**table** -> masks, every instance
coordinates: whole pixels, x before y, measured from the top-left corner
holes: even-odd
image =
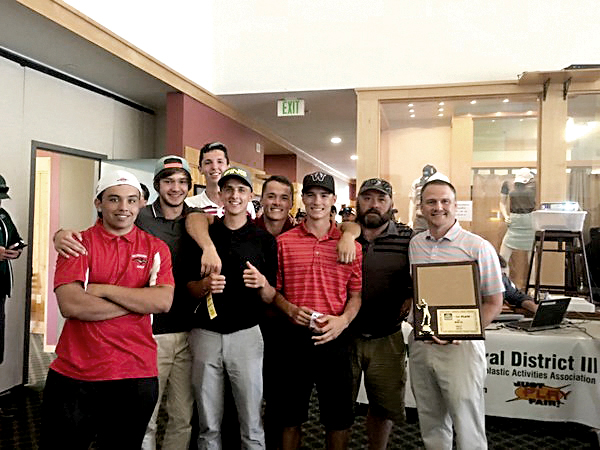
[[[534,332],[528,332],[510,329],[495,323],[486,329],[487,376],[485,386],[486,415],[533,420],[573,422],[600,429],[600,321],[570,320],[570,325],[559,329]],[[408,376],[405,401],[407,407],[416,407]],[[358,401],[364,403],[368,402],[362,385]],[[403,329],[406,341],[412,327],[405,323]]]

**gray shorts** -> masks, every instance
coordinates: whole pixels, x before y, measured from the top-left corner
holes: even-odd
[[[400,330],[395,333],[386,337],[368,339],[360,337],[354,338],[352,359],[353,365],[354,399],[357,397],[362,375],[364,372],[364,382],[369,404],[370,412],[373,416],[393,420],[397,425],[405,422],[405,405],[404,401],[406,378],[406,351],[402,331]]]

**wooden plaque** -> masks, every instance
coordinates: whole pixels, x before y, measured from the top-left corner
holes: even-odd
[[[414,301],[413,310],[415,339],[428,340],[435,336],[440,339],[450,340],[455,339],[484,339],[484,331],[482,327],[480,310],[481,300],[479,281],[479,271],[476,261],[466,261],[464,262],[420,264],[412,264],[412,272],[414,288]]]

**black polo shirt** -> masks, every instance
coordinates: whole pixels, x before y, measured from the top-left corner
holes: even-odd
[[[357,240],[361,243],[363,254],[363,266],[362,301],[361,308],[356,318],[352,323],[354,332],[369,337],[380,337],[389,335],[399,330],[404,317],[401,317],[401,308],[405,300],[412,297],[412,283],[408,253],[409,242],[413,232],[409,227],[390,221],[386,230],[380,235],[370,242],[361,235]]]
[[[207,306],[206,298],[194,301],[197,306],[193,321],[193,326],[225,334],[256,326],[264,315],[265,304],[262,300],[257,290],[245,287],[243,279],[243,272],[247,267],[247,260],[266,277],[271,286],[275,286],[277,270],[277,247],[275,238],[269,233],[259,228],[249,220],[244,226],[236,230],[231,230],[225,226],[222,219],[216,217],[214,222],[209,228],[209,233],[222,262],[221,274],[225,276],[226,284],[223,293],[212,295],[217,315],[214,319],[210,319]],[[183,251],[187,281],[200,280],[200,268],[201,250],[193,240]]]
[[[184,244],[187,233],[185,227],[185,217],[191,209],[184,202],[182,215],[174,219],[166,219],[160,205],[160,201],[158,198],[155,202],[141,209],[135,222],[138,227],[166,243],[171,253],[173,272],[175,280],[175,292],[171,308],[168,313],[153,314],[153,334],[163,334],[189,331],[191,327],[191,314],[193,310],[193,305],[188,299],[185,283],[178,282],[181,270],[181,266],[178,254]]]

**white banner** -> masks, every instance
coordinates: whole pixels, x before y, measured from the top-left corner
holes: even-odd
[[[486,415],[548,421],[569,421],[600,429],[600,321],[572,321],[596,339],[593,339],[583,331],[573,327],[531,333],[509,329],[486,330],[487,375],[485,385]],[[408,379],[405,401],[407,407],[416,407]],[[402,327],[406,341],[411,328],[406,322]]]
[[[532,333],[504,329],[487,333],[486,348],[487,363],[486,394],[486,414],[497,416],[552,421],[567,421],[576,422],[596,428],[600,428],[600,378],[599,373],[600,341],[591,338],[581,331],[573,328],[564,328]],[[579,325],[596,335],[600,334],[600,322],[589,322]]]

